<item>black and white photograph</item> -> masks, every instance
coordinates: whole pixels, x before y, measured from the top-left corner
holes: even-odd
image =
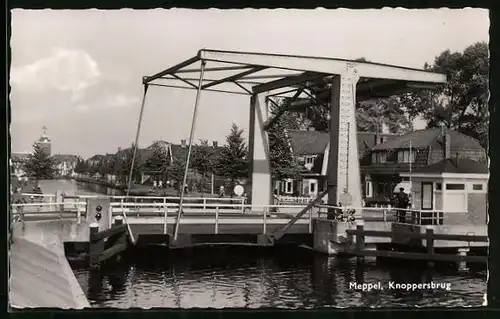
[[[488,274],[489,88],[489,13],[487,9],[417,9],[389,8],[360,10],[340,9],[213,9],[178,9],[138,10],[12,10],[10,46],[10,113],[9,310],[20,311],[34,308],[89,309],[107,308],[180,309],[460,308],[486,306]]]

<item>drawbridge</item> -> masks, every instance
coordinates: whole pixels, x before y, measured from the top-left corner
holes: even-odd
[[[273,235],[279,237],[315,203],[322,197],[328,195],[328,205],[336,206],[340,197],[347,194],[351,200],[353,207],[361,207],[362,198],[356,130],[355,113],[356,101],[385,97],[421,89],[430,89],[447,81],[445,75],[405,67],[361,61],[332,58],[261,53],[239,52],[202,49],[195,56],[155,74],[143,77],[144,89],[135,139],[134,155],[131,167],[127,195],[129,195],[147,92],[152,87],[191,90],[196,91],[183,184],[185,185],[190,162],[191,153],[202,92],[206,91],[246,96],[250,97],[249,114],[249,173],[251,181],[251,204],[260,207],[272,204],[272,185],[267,131],[281,115],[288,111],[305,110],[310,107],[319,104],[328,106],[330,113],[330,143],[325,155],[328,159],[327,180],[327,190],[321,194],[286,225]],[[177,240],[185,195],[182,186],[173,239]],[[286,98],[286,102],[273,117],[270,113],[270,104],[278,105],[277,99]],[[323,88],[318,93],[318,87]]]

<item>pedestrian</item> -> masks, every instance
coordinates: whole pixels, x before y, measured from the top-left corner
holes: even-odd
[[[155,179],[153,182],[153,189],[156,189],[157,187],[157,182]]]
[[[407,194],[405,192],[403,187],[399,188],[399,193],[397,197],[398,218],[398,222],[403,223],[407,222],[406,221],[406,209],[408,208],[409,204],[409,198]]]
[[[219,189],[219,198],[223,198],[225,195],[225,189],[223,185],[221,185]]]
[[[163,188],[163,181],[161,180],[160,179],[158,187],[161,189]]]

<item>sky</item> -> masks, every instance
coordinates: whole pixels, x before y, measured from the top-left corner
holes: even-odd
[[[129,146],[135,138],[142,94],[142,77],[156,73],[193,56],[202,48],[238,51],[262,52],[355,59],[363,56],[370,61],[418,68],[433,61],[443,50],[461,51],[477,41],[489,41],[489,22],[488,11],[484,9],[454,9],[410,10],[389,8],[378,10],[283,10],[216,10],[161,9],[151,10],[12,10],[12,61],[10,73],[11,133],[12,152],[30,152],[33,142],[41,135],[43,126],[47,126],[47,132],[52,141],[52,153],[73,154],[89,157],[95,154],[114,153],[118,148]],[[146,147],[157,139],[177,143],[189,136],[195,91],[158,88],[152,88],[148,92],[139,143],[139,147]],[[223,143],[233,121],[247,132],[249,119],[249,98],[245,96],[226,95],[210,92],[202,92],[195,138]]]

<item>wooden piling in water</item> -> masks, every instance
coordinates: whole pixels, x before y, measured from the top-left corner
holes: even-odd
[[[98,269],[100,265],[99,258],[103,250],[104,246],[104,242],[96,238],[96,236],[99,232],[99,224],[95,223],[92,223],[88,226],[90,227],[89,246],[89,251],[88,255],[89,263],[89,267],[92,269]]]

